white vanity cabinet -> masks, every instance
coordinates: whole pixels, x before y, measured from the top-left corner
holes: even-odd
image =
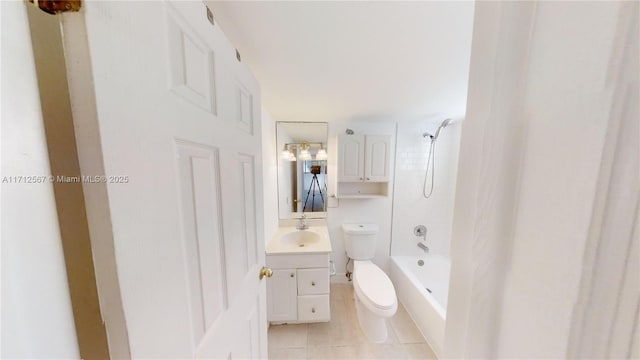
[[[272,323],[286,323],[325,322],[330,321],[329,253],[322,254],[290,254],[266,255],[267,266],[273,270],[273,276],[267,280],[267,304],[268,308],[267,315],[268,321]]]
[[[339,198],[376,197],[387,196],[390,174],[391,135],[340,135],[338,139],[338,149],[337,194]]]

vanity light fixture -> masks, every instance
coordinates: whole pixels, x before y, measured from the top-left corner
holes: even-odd
[[[327,152],[326,151],[322,146],[322,144],[320,144],[320,148],[317,152],[315,158],[317,160],[327,160],[328,156]]]
[[[283,160],[287,160],[293,155],[289,150],[287,146],[288,145],[285,145],[283,151],[281,153],[281,157]]]
[[[302,145],[302,149],[299,154],[300,161],[301,160],[311,160],[311,155],[309,151],[309,145],[304,144],[306,145]]]
[[[285,144],[283,151],[281,153],[281,159],[288,161],[296,161],[296,158],[294,154],[289,148],[289,145],[291,144]]]
[[[328,156],[326,151],[323,147],[323,143],[308,143],[305,142],[301,143],[289,143],[285,144],[282,151],[280,156],[282,160],[291,161],[296,161],[296,151],[298,151],[298,159],[305,161],[314,159],[317,160],[327,160]],[[320,145],[320,149],[316,152],[315,157],[311,155],[310,149],[312,145]]]

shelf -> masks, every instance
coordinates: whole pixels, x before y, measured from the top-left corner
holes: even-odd
[[[340,199],[350,199],[384,198],[388,196],[389,192],[389,184],[386,182],[337,182],[337,191],[336,196]]]
[[[367,194],[356,195],[348,194],[341,195],[337,194],[335,198],[342,199],[358,199],[377,198],[385,198],[388,196],[387,195]]]

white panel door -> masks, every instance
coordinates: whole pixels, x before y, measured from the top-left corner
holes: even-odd
[[[389,177],[390,141],[390,136],[386,135],[366,135],[365,156],[366,163],[365,168],[365,181],[370,182],[385,182],[389,181]]]
[[[258,84],[244,65],[236,59],[236,53],[219,28],[208,21],[206,6],[201,2],[145,2],[83,1],[83,13],[69,15],[65,20],[65,31],[81,31],[73,17],[84,17],[100,135],[98,147],[102,154],[106,176],[120,176],[120,182],[107,181],[108,212],[111,218],[115,257],[130,349],[132,358],[249,358],[266,357],[266,318],[265,283],[257,277],[264,262],[263,220],[257,209],[262,209],[262,190],[257,178],[261,174],[260,97]],[[70,63],[88,61],[82,53],[68,53]],[[76,76],[71,65],[70,77]],[[96,150],[79,148],[79,152]]]
[[[338,182],[360,182],[364,180],[364,174],[365,140],[364,135],[340,135],[338,138]]]

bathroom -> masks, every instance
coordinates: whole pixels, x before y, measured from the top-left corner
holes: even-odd
[[[638,2],[370,2],[168,1],[158,2],[71,2],[64,10],[46,11],[51,2],[2,2],[2,74],[3,91],[2,358],[389,358],[640,358],[639,261],[640,142],[638,92]],[[55,179],[95,177],[106,181],[65,183]]]
[[[416,121],[356,121],[329,123],[308,123],[276,122],[263,109],[264,152],[276,169],[265,167],[265,172],[275,172],[280,183],[265,183],[265,199],[271,194],[291,193],[289,175],[284,175],[281,170],[303,160],[292,161],[281,154],[284,144],[312,139],[312,134],[286,136],[282,133],[304,133],[305,127],[310,131],[321,132],[325,139],[315,139],[309,142],[324,142],[328,156],[326,167],[327,188],[325,193],[326,207],[322,212],[308,211],[309,207],[291,212],[290,205],[286,212],[265,209],[265,214],[279,214],[279,221],[282,226],[297,224],[302,215],[310,226],[326,224],[331,241],[331,278],[330,302],[331,320],[329,324],[321,322],[302,324],[277,318],[269,329],[269,358],[402,358],[433,358],[442,356],[449,269],[449,241],[451,233],[456,174],[461,124],[459,120],[441,127],[446,118],[435,116]],[[398,311],[387,323],[388,334],[386,338],[376,340],[368,339],[357,324],[345,323],[345,318],[357,323],[357,318],[348,309],[354,310],[353,295],[354,260],[348,258],[345,252],[343,224],[374,225],[378,229],[373,262],[390,275],[398,298]],[[354,197],[340,193],[336,171],[338,167],[338,138],[348,131],[353,137],[362,134],[390,135],[392,152],[389,157],[390,177],[386,195],[359,195]],[[272,206],[280,203],[280,209],[290,202],[280,196],[271,196]],[[304,186],[300,203],[310,202],[309,189]],[[439,272],[440,277],[423,280],[425,285],[417,279],[433,273],[434,269]],[[282,233],[272,229],[274,242]],[[414,228],[423,226],[423,233],[414,233]],[[267,301],[284,302],[268,296]],[[272,250],[267,243],[267,259]],[[264,180],[276,177],[265,174]],[[436,263],[439,268],[426,269]],[[437,139],[430,137],[438,132]]]
[[[273,278],[267,279],[267,308],[271,310],[269,302],[287,305],[282,309],[268,311],[269,331],[269,355],[273,358],[369,358],[373,357],[402,358],[431,358],[443,356],[445,315],[453,209],[460,138],[466,103],[466,86],[471,43],[473,8],[469,2],[455,5],[430,4],[414,7],[370,6],[369,17],[385,20],[389,8],[408,24],[394,36],[401,37],[424,21],[427,13],[430,30],[451,21],[457,26],[447,33],[448,44],[429,36],[429,30],[423,29],[418,36],[430,42],[430,46],[405,55],[412,59],[405,61],[415,75],[414,83],[431,80],[431,86],[424,86],[414,95],[426,100],[416,114],[400,108],[398,99],[388,94],[373,94],[364,103],[388,108],[367,116],[357,114],[366,105],[356,104],[341,111],[322,109],[306,101],[310,109],[297,109],[296,115],[285,106],[275,106],[276,115],[265,105],[262,110],[265,213],[265,239],[267,243],[267,266],[274,270]],[[274,293],[287,292],[285,282],[293,278],[294,271],[281,275],[269,260],[274,250],[269,242],[277,242],[283,231],[276,227],[296,225],[302,215],[308,225],[326,225],[331,242],[330,319],[298,324],[296,316],[286,315],[286,310],[295,307],[294,303],[270,293],[270,287]],[[348,310],[354,310],[353,295],[343,300],[344,295],[353,293],[354,261],[348,257],[343,232],[344,223],[378,227],[372,260],[393,282],[390,292],[397,300],[397,311],[387,323],[387,336],[375,341],[365,335],[357,317]],[[381,162],[387,169],[385,178],[374,183],[364,183],[378,188],[357,187],[358,182],[342,181],[339,169],[346,166],[341,152],[348,152],[341,140],[365,136],[368,143],[372,136],[389,137],[385,143],[386,159]],[[273,11],[305,11],[306,6],[255,6],[237,6],[258,33],[267,31],[259,26],[269,23],[267,19],[252,19],[253,12],[264,14]],[[321,148],[326,149],[327,158],[319,175],[320,191],[310,183],[296,178],[295,173],[308,175],[308,163],[319,163],[313,156]],[[409,269],[428,271],[427,267],[436,262],[429,259],[439,259],[441,276],[412,290],[417,278]],[[349,80],[344,70],[331,68],[336,80],[328,79],[318,85],[322,89],[343,76],[343,84],[360,92],[367,91]],[[421,63],[433,61],[427,48],[433,48],[446,62],[439,62],[437,74],[428,69],[419,69]],[[310,8],[320,11],[356,11],[352,6],[320,7],[316,5]],[[325,57],[299,66],[295,73],[319,66]],[[338,53],[345,42],[336,41],[327,53]],[[322,202],[322,212],[310,211],[311,201]],[[306,143],[313,158],[305,160],[300,154]],[[336,102],[336,95],[318,92],[317,96]],[[222,26],[227,15],[223,6],[218,12]],[[281,79],[295,88],[301,79]],[[424,235],[413,234],[416,226],[424,226]],[[384,36],[387,31],[380,29],[372,37]],[[265,33],[256,40],[260,43],[270,36]],[[268,77],[279,78],[287,74],[272,74]],[[282,97],[292,96],[288,91],[283,91]],[[363,155],[366,162],[370,151]],[[334,31],[348,31],[343,27]],[[384,279],[371,281],[382,283]]]

